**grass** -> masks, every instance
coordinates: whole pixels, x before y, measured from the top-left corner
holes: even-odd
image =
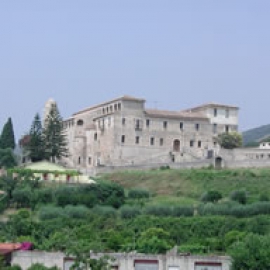
[[[171,170],[130,171],[113,173],[100,176],[100,178],[116,182],[122,185],[125,189],[138,188],[149,190],[154,196],[152,202],[150,203],[157,204],[158,202],[168,204],[172,203],[191,204],[197,201],[205,191],[216,190],[221,192],[224,197],[228,197],[231,192],[235,190],[246,190],[253,201],[259,198],[260,194],[267,194],[270,198],[270,169],[244,169],[224,170],[202,169],[180,170]]]

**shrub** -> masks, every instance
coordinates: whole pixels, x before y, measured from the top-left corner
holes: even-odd
[[[64,214],[69,217],[72,218],[80,219],[84,219],[87,215],[89,213],[89,209],[86,206],[80,205],[77,206],[69,205],[64,208]]]
[[[194,212],[194,208],[191,206],[175,206],[172,211],[172,215],[176,217],[185,216],[193,216]]]
[[[222,194],[219,191],[211,190],[212,191],[208,191],[202,195],[201,200],[203,202],[217,202],[222,198]]]
[[[131,189],[128,193],[128,197],[131,199],[145,199],[150,197],[150,195],[149,191],[142,189]]]
[[[21,207],[29,207],[31,203],[31,201],[33,194],[29,188],[26,188],[22,189],[16,189],[12,192],[12,196],[15,203],[16,203]]]
[[[150,206],[145,209],[145,213],[149,215],[160,216],[172,216],[172,208],[170,206],[166,206],[163,205],[159,206]]]
[[[52,190],[48,188],[43,188],[39,190],[38,189],[37,195],[38,199],[38,203],[45,204],[52,203],[53,199],[52,192]]]
[[[125,205],[126,206],[121,207],[120,209],[121,217],[125,219],[131,218],[135,218],[137,216],[141,214],[141,212],[139,208],[137,207]]]
[[[39,211],[39,218],[42,220],[48,220],[57,218],[62,217],[64,216],[63,212],[63,208],[59,207],[51,206],[43,206]]]
[[[246,191],[242,190],[235,190],[237,191],[233,191],[230,195],[231,200],[239,202],[241,204],[246,204],[247,200],[247,195]]]
[[[111,218],[115,218],[117,217],[117,213],[116,209],[110,206],[103,206],[97,205],[91,210],[96,214],[102,216],[103,216]]]

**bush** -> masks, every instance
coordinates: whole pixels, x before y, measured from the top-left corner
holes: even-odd
[[[149,191],[142,189],[131,189],[128,193],[128,198],[133,199],[146,199],[150,197],[150,195]]]
[[[89,210],[86,206],[80,205],[77,206],[69,205],[64,208],[64,214],[69,217],[71,218],[80,219],[85,219],[89,212]]]
[[[126,206],[124,206],[120,208],[121,218],[127,219],[131,218],[135,218],[137,216],[141,214],[141,212],[139,208],[137,207],[125,205]]]
[[[145,209],[145,213],[148,215],[161,216],[172,216],[172,208],[170,206],[166,206],[163,205],[159,206],[150,206]]]
[[[110,218],[115,218],[117,217],[117,213],[116,209],[110,206],[104,206],[96,205],[93,209],[92,211],[96,214],[102,216],[104,216]]]
[[[172,215],[176,217],[185,216],[193,216],[194,212],[194,208],[191,206],[178,206],[174,207],[172,211]]]
[[[57,218],[62,217],[64,216],[63,212],[63,208],[59,207],[51,206],[43,206],[39,211],[39,216],[40,220],[48,220]]]
[[[219,191],[211,190],[213,191],[208,191],[202,195],[201,200],[203,202],[218,202],[221,198],[222,200],[222,195]]]
[[[246,204],[247,200],[247,195],[246,191],[242,190],[235,190],[237,191],[233,191],[230,195],[231,200],[236,201],[241,204]]]
[[[26,188],[22,189],[16,189],[12,192],[12,196],[15,203],[16,203],[21,207],[28,207],[30,206],[33,195],[33,193],[29,188]]]

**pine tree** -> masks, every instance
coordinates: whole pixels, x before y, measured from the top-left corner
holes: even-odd
[[[66,156],[68,152],[67,147],[66,136],[64,133],[64,131],[62,123],[62,118],[60,114],[56,103],[53,103],[49,112],[44,122],[44,138],[45,146],[46,150],[45,150],[47,158],[53,162],[56,162],[56,159],[60,159],[61,157]]]
[[[13,126],[11,118],[8,118],[8,120],[4,126],[2,132],[0,139],[0,147],[1,149],[5,149],[10,148],[14,150],[15,148],[15,138],[14,133]]]
[[[40,161],[41,160],[45,159],[44,139],[43,138],[43,130],[41,120],[39,115],[38,112],[35,116],[33,121],[28,136],[29,134],[29,141],[26,146],[26,150],[28,151],[28,155],[30,158],[32,162]]]

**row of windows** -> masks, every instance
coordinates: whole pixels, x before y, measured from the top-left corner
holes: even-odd
[[[174,147],[176,151],[179,151],[180,149],[180,142],[179,140],[175,140],[174,142],[174,146],[176,145],[178,146]],[[156,139],[155,137],[150,137],[150,139],[149,144],[153,146],[155,145],[157,140]],[[135,139],[135,144],[140,144],[141,138],[140,136],[136,136]],[[163,146],[164,144],[164,140],[163,138],[159,138],[158,142],[159,146]],[[196,140],[190,140],[189,145],[190,143],[190,147],[195,147],[196,142],[194,141]],[[127,136],[123,135],[121,137],[121,142],[123,145],[126,141],[126,137]],[[199,139],[199,141],[197,141],[197,147],[200,148],[202,147],[202,143]]]
[[[102,113],[105,114],[111,113],[115,111],[120,111],[121,109],[121,103],[118,103],[110,105],[106,107],[103,107],[102,109]]]
[[[142,129],[143,123],[144,122],[140,119],[136,119],[135,122],[135,129]],[[168,127],[168,121],[163,121],[162,124],[163,129],[165,129],[165,131]],[[200,129],[200,125],[199,123],[195,123],[194,127],[196,131],[199,131]],[[145,123],[147,128],[151,127],[150,126],[150,122],[151,123],[150,119],[146,119]],[[184,128],[184,122],[180,122],[179,125],[180,130],[183,130]],[[126,118],[122,118],[122,124],[123,126],[126,125]]]

